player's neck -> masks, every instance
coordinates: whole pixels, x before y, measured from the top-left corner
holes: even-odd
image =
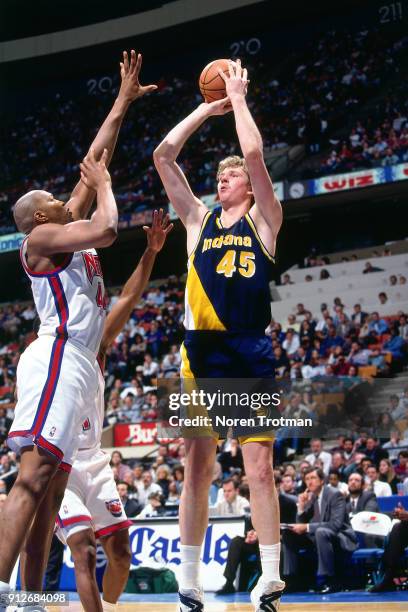
[[[249,210],[248,204],[245,201],[244,203],[237,205],[232,206],[228,208],[223,208],[220,216],[221,222],[224,228],[227,228],[233,225],[246,214]]]

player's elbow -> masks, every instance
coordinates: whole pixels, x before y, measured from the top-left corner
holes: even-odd
[[[156,168],[161,167],[175,160],[177,155],[174,146],[165,140],[163,140],[153,152],[153,158]]]
[[[117,226],[112,224],[112,225],[106,227],[103,231],[102,235],[102,239],[104,243],[103,246],[107,246],[106,247],[110,246],[114,243],[117,238],[118,234]]]

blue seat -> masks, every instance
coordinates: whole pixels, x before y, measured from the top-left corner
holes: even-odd
[[[387,497],[378,497],[377,500],[380,512],[390,513],[396,508],[399,503],[404,507],[404,509],[408,510],[408,495],[402,496],[396,495],[392,495]]]
[[[360,548],[355,550],[352,554],[352,561],[362,561],[373,562],[377,561],[383,556],[384,550],[380,548]]]

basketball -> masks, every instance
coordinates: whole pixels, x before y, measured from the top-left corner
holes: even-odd
[[[222,77],[219,75],[218,70],[221,69],[224,73],[229,74],[228,67],[228,59],[219,59],[211,62],[205,67],[201,73],[199,80],[199,84],[200,90],[206,102],[212,102],[226,97],[225,83]]]

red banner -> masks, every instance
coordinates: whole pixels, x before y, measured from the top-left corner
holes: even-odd
[[[125,446],[129,446],[152,445],[156,444],[157,428],[157,423],[144,422],[142,423],[124,423],[115,425],[114,432],[114,444],[116,447]]]

